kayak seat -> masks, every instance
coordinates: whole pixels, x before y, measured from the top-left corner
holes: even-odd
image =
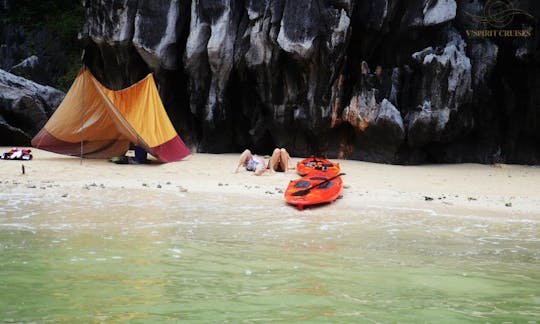
[[[311,182],[309,182],[311,181],[301,180],[297,182],[294,187],[297,188],[308,188],[310,186]]]

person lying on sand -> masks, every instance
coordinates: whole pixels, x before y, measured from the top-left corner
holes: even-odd
[[[288,168],[290,160],[290,156],[286,149],[282,148],[276,148],[273,152],[268,163],[265,162],[264,158],[258,155],[251,154],[251,150],[247,149],[241,154],[239,162],[235,171],[236,174],[241,166],[244,166],[247,171],[251,171],[255,172],[255,175],[260,175],[268,170],[272,173],[273,172],[286,172]]]

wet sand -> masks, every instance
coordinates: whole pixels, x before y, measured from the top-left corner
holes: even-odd
[[[176,204],[181,197],[184,204],[187,198],[212,201],[225,198],[250,206],[266,206],[270,214],[286,212],[302,213],[284,202],[283,193],[289,181],[298,177],[293,169],[286,173],[265,174],[257,176],[242,169],[234,174],[239,154],[193,154],[181,162],[165,164],[135,165],[118,165],[102,160],[75,158],[33,149],[34,160],[28,161],[10,161],[0,160],[0,177],[2,192],[43,191],[43,197],[60,201],[71,196],[81,196],[99,202],[106,195],[108,201],[116,196],[120,199],[128,192],[143,202],[147,199],[161,199],[163,203]],[[449,165],[396,166],[345,160],[333,160],[341,164],[344,186],[342,197],[332,204],[312,209],[311,213],[342,215],[348,214],[353,210],[395,210],[431,212],[446,215],[540,219],[540,168],[530,166],[465,164]],[[8,151],[9,147],[2,147],[0,151]],[[293,158],[294,165],[301,158]],[[25,175],[21,173],[24,164]]]

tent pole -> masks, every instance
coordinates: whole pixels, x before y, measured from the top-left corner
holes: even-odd
[[[85,67],[83,63],[83,83],[82,102],[81,114],[80,141],[80,163],[82,166],[83,156],[83,132],[84,118],[85,98],[85,78]]]

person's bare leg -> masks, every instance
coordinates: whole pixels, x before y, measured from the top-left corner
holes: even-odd
[[[280,151],[280,162],[283,172],[287,172],[289,166],[290,156],[286,149],[285,148],[281,148]]]
[[[248,149],[246,149],[241,155],[239,161],[239,162],[235,171],[236,174],[241,166],[244,165],[244,167],[247,163],[247,162],[252,155],[251,151]]]
[[[281,153],[280,149],[276,148],[273,152],[271,156],[268,165],[269,170],[270,168],[270,172],[275,172],[277,168],[277,166],[280,160]]]

